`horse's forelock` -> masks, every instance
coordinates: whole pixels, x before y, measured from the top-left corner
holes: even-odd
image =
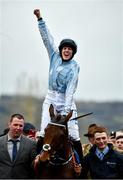
[[[66,125],[66,121],[65,123],[66,116],[62,115],[59,122],[61,124]]]
[[[55,122],[59,122],[60,121],[62,116],[59,114],[58,114],[56,119],[57,121]]]

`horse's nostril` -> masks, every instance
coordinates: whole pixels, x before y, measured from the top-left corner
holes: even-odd
[[[44,144],[43,147],[44,152],[45,151],[49,151],[51,148],[52,147],[48,144]]]

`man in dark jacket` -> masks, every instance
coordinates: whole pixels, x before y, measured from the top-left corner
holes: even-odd
[[[92,179],[123,179],[123,155],[119,153],[114,150],[112,144],[108,144],[108,135],[107,130],[103,127],[96,127],[94,134],[94,144],[90,151],[84,158],[82,166],[82,178],[87,178],[88,171],[90,174]]]
[[[24,117],[20,114],[13,114],[10,119],[9,124],[9,130],[7,134],[1,137],[0,138],[0,179],[30,179],[34,178],[34,172],[33,168],[32,163],[37,154],[36,149],[36,143],[34,140],[30,139],[23,135],[24,121]]]

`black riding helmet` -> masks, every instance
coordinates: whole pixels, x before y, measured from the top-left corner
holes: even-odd
[[[60,55],[62,58],[61,52],[63,47],[67,46],[72,48],[73,52],[73,54],[71,58],[71,60],[77,51],[77,46],[75,42],[71,39],[64,39],[60,42],[59,49]]]

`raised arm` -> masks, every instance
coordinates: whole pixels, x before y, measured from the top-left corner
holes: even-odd
[[[58,52],[58,51],[55,45],[54,40],[51,34],[50,33],[50,32],[47,27],[45,22],[42,17],[39,9],[35,9],[34,12],[34,13],[37,18],[39,24],[38,25],[41,36],[44,44],[47,50],[50,60],[51,60],[53,55],[54,55],[54,53]]]

